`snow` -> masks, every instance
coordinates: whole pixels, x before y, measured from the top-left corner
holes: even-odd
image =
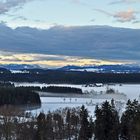
[[[40,112],[48,113],[46,112],[51,111],[55,111],[56,109],[70,107],[70,108],[77,107],[81,107],[83,104],[88,110],[90,115],[94,116],[95,106],[98,104],[99,105],[105,101],[104,99],[98,99],[82,98],[70,98],[54,97],[41,97],[42,104],[41,108],[36,110],[32,111],[33,113],[38,114]],[[93,105],[92,104],[91,106],[87,104],[92,101]]]
[[[31,111],[31,113],[35,114],[39,114],[41,112],[48,113],[50,111],[52,112],[58,109],[69,107],[70,108],[77,107],[81,107],[83,104],[88,111],[90,116],[95,117],[95,109],[96,105],[100,105],[99,106],[105,101],[106,101],[106,99],[99,99],[83,98],[70,98],[54,97],[41,97],[41,100],[42,104],[41,108],[34,110]],[[120,115],[123,113],[121,112],[125,110],[125,103],[127,102],[121,101],[116,101],[116,103],[115,101],[116,107]],[[107,100],[107,101],[111,102],[111,100]]]
[[[89,92],[93,90],[97,92],[106,91],[108,85],[109,88],[112,88],[117,91],[121,93],[123,93],[127,95],[127,98],[132,100],[134,99],[138,99],[140,94],[140,84],[118,84],[106,85],[94,87],[85,87],[85,85],[81,85],[67,84],[53,84],[37,83],[15,83],[15,86],[38,86],[42,88],[42,87],[53,86],[61,86],[74,87],[81,88],[83,92],[87,91]]]
[[[97,104],[100,105],[106,100],[110,102],[112,98],[105,96],[101,96],[101,98],[98,96],[96,96],[100,98],[95,98],[95,96],[85,95],[84,96],[78,95],[68,96],[70,95],[67,96],[59,97],[58,96],[54,97],[41,97],[42,105],[40,109],[35,110],[31,111],[36,114],[40,113],[38,112],[43,112],[47,113],[49,111],[55,111],[56,109],[68,107],[72,108],[73,107],[81,107],[83,104],[88,110],[90,115],[94,116],[95,107]],[[107,85],[100,84],[92,85],[88,86],[84,85],[63,84],[54,84],[36,83],[15,83],[15,86],[37,86],[41,87],[54,86],[63,86],[72,87],[81,88],[83,92],[89,92],[94,91],[99,94],[106,91],[107,87],[112,88],[120,93],[125,93],[123,94],[127,95],[127,99],[132,99],[130,100],[136,99],[140,99],[140,84],[105,84]],[[111,97],[113,97],[116,99],[116,107],[119,112],[120,116],[125,109],[126,100],[122,98],[114,97],[117,95],[113,95],[112,93]]]
[[[20,70],[10,70],[12,74],[13,73],[29,73],[29,71],[25,70],[24,71]]]
[[[82,69],[69,69],[72,71],[81,71],[94,72],[98,72],[103,69],[93,68],[84,68]]]

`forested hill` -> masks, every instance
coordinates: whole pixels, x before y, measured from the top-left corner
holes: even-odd
[[[100,83],[140,83],[140,73],[100,73],[90,72],[82,71],[84,72],[74,71],[67,71],[51,70],[47,70],[33,69],[35,70],[30,70],[29,73],[12,73],[9,71],[4,72],[0,73],[0,80],[3,81],[23,82],[32,82],[57,83],[68,83],[75,84]]]
[[[35,106],[33,105],[39,106],[41,105],[41,101],[39,95],[36,93],[32,91],[25,88],[11,87],[4,88],[6,87],[0,87],[0,106],[7,105],[13,105],[20,106],[18,105],[23,106],[21,105]]]
[[[0,66],[0,71],[1,75],[3,73],[11,73],[11,71],[5,68],[1,67]]]
[[[52,86],[48,86],[46,89],[47,92],[56,93],[65,93],[63,94],[68,93],[70,93],[83,94],[81,89],[79,88],[70,87],[66,87]]]

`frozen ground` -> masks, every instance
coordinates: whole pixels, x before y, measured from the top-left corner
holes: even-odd
[[[42,105],[43,106],[39,109],[33,111],[33,113],[37,113],[37,115],[40,111],[41,112],[47,113],[49,111],[53,111],[60,108],[71,107],[69,108],[77,107],[81,107],[82,105],[86,105],[85,106],[88,110],[90,115],[93,115],[94,113],[95,108],[96,104],[100,104],[104,101],[103,99],[99,100],[96,100],[88,98],[84,99],[86,98],[70,98],[54,97],[41,97]],[[93,103],[91,105],[87,105],[88,103],[92,103],[91,102]]]
[[[44,112],[46,113],[49,111],[53,111],[60,108],[71,107],[81,107],[83,104],[88,110],[90,115],[94,116],[94,113],[96,104],[100,104],[99,105],[105,101],[106,100],[110,101],[110,99],[94,99],[90,97],[76,97],[72,96],[71,98],[69,97],[41,97],[42,105],[43,106],[39,109],[31,111],[34,113]],[[127,98],[132,100],[134,99],[138,99],[140,94],[140,84],[120,84],[108,85],[104,85],[101,87],[85,87],[85,85],[78,85],[60,84],[49,84],[31,83],[15,83],[16,86],[36,86],[45,87],[54,85],[55,86],[65,86],[81,88],[83,92],[87,91],[89,92],[93,90],[97,92],[106,91],[107,87],[112,88],[119,91],[121,93],[123,93],[127,95]],[[126,101],[119,99],[116,104],[118,110],[120,114],[125,110],[125,105]]]
[[[57,109],[69,107],[71,108],[76,107],[81,107],[83,105],[88,109],[90,116],[91,114],[94,118],[94,113],[96,105],[100,105],[99,106],[105,101],[107,100],[103,99],[99,99],[83,98],[70,98],[54,97],[41,97],[42,105],[40,109],[34,110],[32,112],[33,114],[37,114],[41,112],[47,113],[48,111],[52,111],[51,112],[56,110]],[[116,102],[116,105],[118,112],[119,110],[120,116],[122,112],[125,108],[125,101],[122,100],[121,102],[119,101]],[[108,100],[109,102],[112,100]]]
[[[110,89],[111,88],[112,88],[119,91],[120,92],[126,94],[128,99],[138,99],[140,94],[140,84],[120,84],[122,85],[118,84],[113,84],[115,85],[108,85]],[[56,86],[63,86],[74,87],[81,88],[83,92],[88,91],[89,91],[93,90],[98,92],[102,91],[106,91],[107,85],[103,85],[102,87],[85,87],[85,85],[78,85],[62,84],[48,84],[42,83],[44,84],[36,83],[15,83],[15,86],[36,86],[45,87],[53,85]]]

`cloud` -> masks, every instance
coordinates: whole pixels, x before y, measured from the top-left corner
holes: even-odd
[[[114,14],[114,19],[115,17],[117,21],[122,22],[126,22],[135,21],[136,19],[136,15],[137,11],[136,13],[133,9],[132,9],[125,11],[121,11]]]
[[[16,16],[11,20],[20,20],[27,21],[29,19],[23,16]]]
[[[89,7],[89,4],[85,3],[87,1],[82,2],[84,1],[78,0],[70,0],[71,3],[84,6]]]
[[[0,26],[0,31],[1,29],[0,36],[1,36],[0,41],[0,50],[5,52],[4,56],[7,56],[7,61],[11,55],[15,54],[14,59],[20,59],[21,62],[26,63],[32,62],[33,63],[38,63],[40,64],[45,63],[48,65],[58,65],[63,62],[71,64],[76,64],[74,63],[83,64],[89,64],[89,59],[120,61],[125,60],[130,60],[139,61],[140,55],[140,43],[139,38],[140,34],[140,30],[136,29],[130,29],[116,28],[108,26],[78,26],[72,27],[58,26],[51,28],[47,30],[40,30],[33,28],[25,27],[21,27],[14,29],[12,29],[6,26]],[[13,54],[9,54],[6,52],[13,52]],[[30,53],[30,55],[26,55],[26,53]],[[23,55],[16,55],[18,54],[25,54]],[[82,60],[83,61],[77,61]]]
[[[1,25],[7,26],[5,25],[7,25],[7,21],[2,21],[1,19],[0,24]]]
[[[90,22],[95,22],[95,19],[91,19]]]
[[[117,1],[113,1],[109,4],[113,4],[126,3],[128,4],[140,2],[140,0],[115,0]]]
[[[97,11],[104,14],[109,16],[113,16],[113,14],[104,10],[100,9],[94,9],[92,10]]]
[[[121,11],[113,13],[105,11],[106,10],[98,9],[93,9],[104,14],[108,16],[113,17],[116,21],[124,23],[122,22],[131,22],[132,21],[133,22],[137,20],[137,19],[136,15],[140,13],[139,12],[132,9],[129,9],[125,11]]]
[[[71,2],[76,3],[80,3],[82,1],[78,0],[71,0]]]
[[[21,53],[13,54],[15,53],[9,52],[8,53],[8,54],[4,52],[0,52],[0,64],[33,64],[42,66],[47,67],[61,67],[67,65],[74,65],[81,66],[90,65],[94,65],[113,64],[123,64],[130,63],[125,61],[124,62],[118,61],[112,61],[102,60],[87,58],[71,56],[59,55],[55,55],[39,54]]]
[[[137,20],[132,22],[134,23],[132,24],[136,24],[140,23],[140,20]]]
[[[3,15],[7,15],[6,16],[11,18],[11,20],[16,20],[29,21],[40,23],[45,23],[46,21],[45,20],[33,19],[27,18],[27,17],[15,14],[4,13],[6,14]]]
[[[5,14],[6,13],[13,8],[21,7],[26,3],[34,0],[0,0],[0,14]]]

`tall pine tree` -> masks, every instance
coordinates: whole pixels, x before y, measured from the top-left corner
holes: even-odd
[[[86,110],[84,106],[81,107],[80,116],[81,122],[81,126],[79,134],[78,140],[89,140],[92,136],[92,128],[90,126],[88,119],[88,113],[87,108]]]
[[[119,117],[117,112],[114,107],[114,103],[112,107],[112,105],[110,105],[110,103],[106,101],[107,102],[104,102],[100,108],[97,105],[96,108],[95,113],[96,117],[95,124],[95,133],[94,131],[95,135],[95,140],[118,140],[119,138]]]

